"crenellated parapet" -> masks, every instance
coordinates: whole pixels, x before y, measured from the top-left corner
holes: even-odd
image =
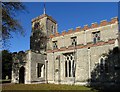
[[[77,26],[75,32],[79,32],[81,29],[80,25],[78,28]]]
[[[47,15],[48,14],[43,14],[35,18],[33,18],[31,22],[32,22],[32,23],[45,17],[49,18],[49,19],[55,23],[57,23],[52,17]]]
[[[112,24],[117,23],[118,23],[118,17],[114,17],[113,19],[112,17],[110,21],[104,20],[100,21],[100,24],[96,23],[98,22],[91,23],[91,25],[90,26],[86,25],[85,24],[83,28],[79,27],[76,27],[75,31],[74,29],[70,29],[67,31],[64,30],[61,34],[57,32],[58,33],[52,34],[48,37],[51,38],[60,36],[63,36],[69,34],[73,34],[71,33],[83,31],[95,28],[101,27]]]
[[[84,25],[83,30],[88,30],[90,27],[88,25]]]

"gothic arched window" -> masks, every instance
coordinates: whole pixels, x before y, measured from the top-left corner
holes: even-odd
[[[75,77],[75,65],[74,54],[72,53],[67,53],[65,56],[65,77]]]
[[[100,60],[99,64],[100,68],[100,72],[103,73],[103,72],[106,73],[108,72],[108,63],[106,59],[106,57],[101,57]]]
[[[102,57],[100,60],[100,71],[103,72],[104,70],[104,59]]]
[[[65,61],[65,77],[67,77],[67,61]]]
[[[69,61],[69,77],[71,77],[71,61]]]

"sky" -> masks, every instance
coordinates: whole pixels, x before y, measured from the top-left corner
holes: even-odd
[[[90,27],[91,23],[97,22],[99,24],[101,20],[105,20],[110,21],[111,19],[112,18],[118,16],[118,3],[116,2],[81,2],[69,3],[71,2],[46,2],[46,14],[47,14],[57,21],[58,25],[58,32],[60,32],[60,33],[64,30],[69,31],[67,30],[72,28],[74,29],[79,26],[83,27],[83,26],[87,24],[88,24]],[[13,38],[9,40],[11,45],[9,48],[10,52],[14,52],[25,51],[30,49],[30,43],[31,25],[31,20],[36,17],[41,15],[42,13],[43,15],[43,9],[44,3],[42,2],[24,2],[24,4],[27,8],[28,13],[24,13],[24,12],[18,14],[17,19],[19,19],[19,20],[25,31],[25,37],[20,36],[22,35],[17,34],[13,34]]]

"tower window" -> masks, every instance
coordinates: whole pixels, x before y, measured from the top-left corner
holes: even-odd
[[[58,48],[57,43],[57,41],[53,41],[53,49],[57,49]]]
[[[76,46],[77,44],[77,37],[71,37],[72,46]]]
[[[34,29],[38,29],[38,28],[40,24],[41,23],[37,22],[34,24]]]
[[[98,42],[99,40],[100,42],[100,31],[96,31],[98,32],[94,32],[92,33],[93,37],[93,42],[94,44]]]
[[[55,31],[54,33],[54,27],[55,26],[51,25],[51,30],[54,35]]]
[[[48,23],[49,25],[48,18],[46,21],[46,27],[47,31],[49,28]]]

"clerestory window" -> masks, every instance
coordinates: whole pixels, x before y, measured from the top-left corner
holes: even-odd
[[[100,42],[100,31],[96,31],[98,32],[94,32],[92,33],[93,37],[93,42],[94,44],[98,42],[99,40]]]
[[[57,43],[57,41],[53,41],[53,49],[57,49],[58,48]]]
[[[76,37],[71,37],[71,42],[72,44],[70,45],[75,46],[77,45],[77,37],[75,36]]]

